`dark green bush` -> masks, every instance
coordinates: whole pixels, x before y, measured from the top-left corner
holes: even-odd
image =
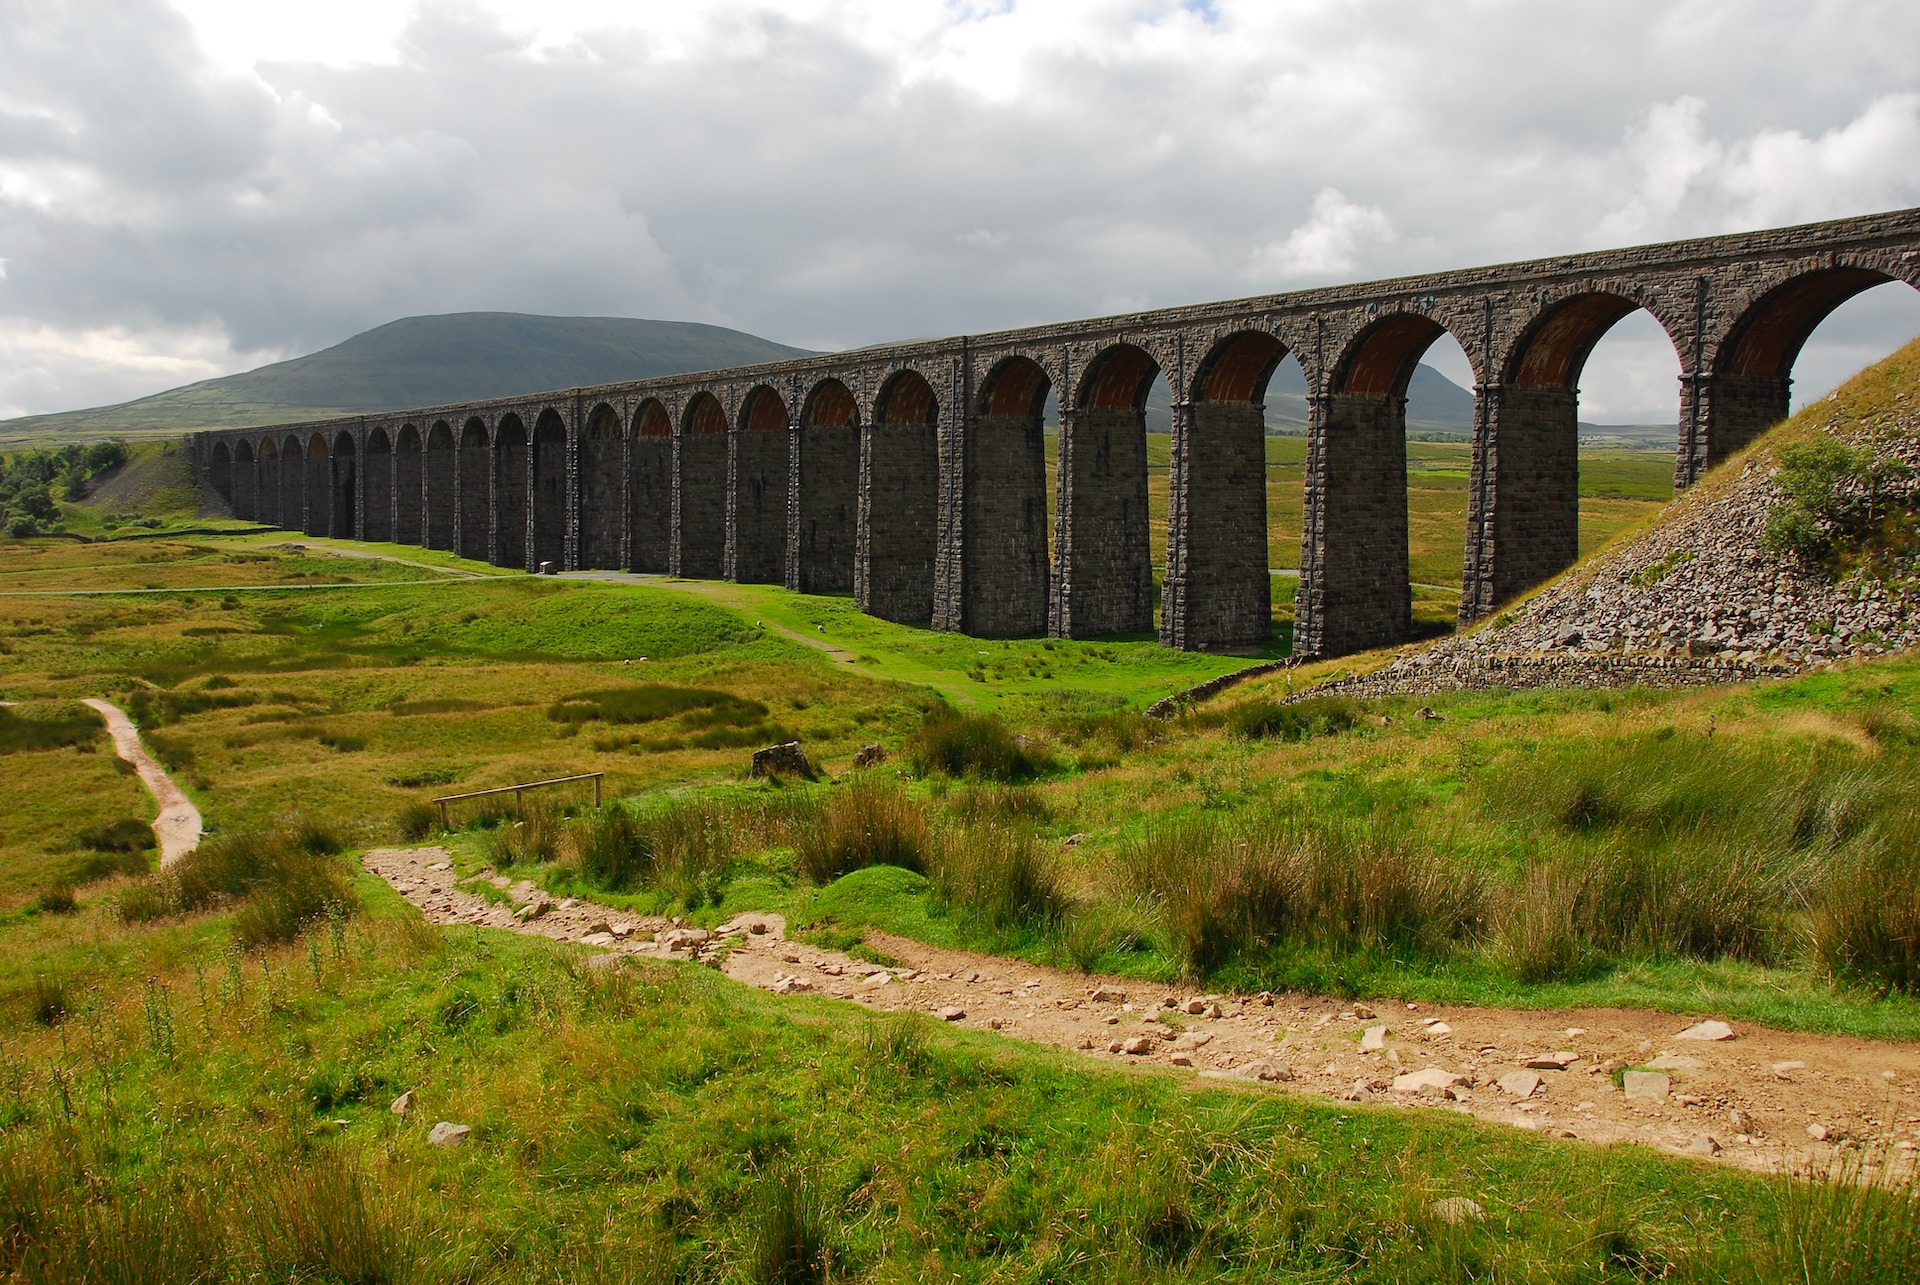
[[[1228,725],[1233,734],[1244,739],[1273,739],[1285,741],[1297,741],[1320,735],[1348,731],[1359,723],[1363,712],[1357,703],[1340,697],[1314,697],[1288,704],[1269,701],[1255,701],[1237,707],[1228,714]]]
[[[134,818],[123,818],[80,831],[76,837],[79,844],[89,851],[100,853],[135,853],[155,848],[156,842],[150,823]]]
[[[1024,781],[1040,776],[1054,766],[1047,752],[1011,732],[999,719],[984,715],[963,715],[944,710],[935,712],[908,741],[903,750],[917,773],[924,775],[933,773],[1003,782]]]
[[[417,842],[430,836],[440,828],[439,810],[432,804],[415,800],[404,804],[397,812],[395,818],[395,828],[403,842]]]
[[[0,754],[6,754],[54,749],[89,743],[104,735],[104,727],[99,717],[86,707],[63,707],[49,716],[28,716],[11,707],[0,706]]]
[[[236,939],[246,946],[292,941],[306,923],[332,909],[357,906],[345,868],[335,857],[340,843],[328,830],[307,823],[290,828],[239,832],[214,836],[185,856],[123,893],[119,906],[121,918],[131,924],[228,905],[236,906],[233,929]]]
[[[583,879],[609,890],[654,889],[691,909],[718,901],[724,888],[726,870],[755,820],[736,811],[703,801],[675,801],[636,812],[616,803],[590,812],[568,825],[564,846],[565,859]]]
[[[1812,909],[1813,946],[1823,966],[1836,977],[1865,984],[1878,990],[1912,994],[1920,993],[1920,847],[1913,823],[1897,823],[1865,836],[1855,852],[1833,865]]]

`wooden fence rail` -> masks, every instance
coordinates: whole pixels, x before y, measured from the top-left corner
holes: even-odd
[[[448,805],[454,802],[511,793],[515,796],[517,816],[524,817],[523,791],[587,780],[594,781],[594,806],[599,807],[602,801],[602,772],[566,776],[533,782],[517,784],[435,798],[431,801],[439,806],[443,829],[451,829]]]

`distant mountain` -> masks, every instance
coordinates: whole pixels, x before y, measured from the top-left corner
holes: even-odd
[[[319,352],[234,375],[203,381],[120,405],[0,421],[0,434],[10,438],[62,435],[148,435],[402,409],[654,377],[787,359],[809,352],[724,327],[695,323],[604,317],[550,317],[508,313],[463,313],[405,318],[362,333]]]

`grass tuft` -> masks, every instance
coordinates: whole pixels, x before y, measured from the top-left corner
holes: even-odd
[[[897,785],[868,775],[837,791],[799,832],[796,851],[800,872],[808,880],[821,886],[852,871],[876,864],[892,865],[920,872],[926,868],[930,839],[925,809]]]

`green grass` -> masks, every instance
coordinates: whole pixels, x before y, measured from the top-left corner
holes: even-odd
[[[75,1004],[64,1024],[88,1051],[61,1094],[48,1077],[65,1064],[58,1032],[12,1008],[12,1079],[1,1091],[8,1259],[63,1281],[122,1252],[232,1280],[269,1270],[306,1279],[766,1279],[765,1271],[830,1262],[834,1279],[1268,1280],[1337,1274],[1355,1280],[1505,1280],[1633,1279],[1637,1262],[1671,1279],[1787,1279],[1783,1259],[1832,1232],[1787,1184],[1626,1147],[1602,1151],[1426,1112],[1331,1105],[1088,1067],[1073,1057],[907,1016],[862,1015],[828,1000],[772,998],[693,966],[591,972],[572,948],[493,932],[422,932],[383,884],[362,879],[363,918],[255,956],[223,956],[224,916],[131,930],[93,948],[99,906],[9,929],[15,949],[0,956],[0,988],[27,993],[25,945]],[[1894,1215],[1873,1244],[1910,1253],[1911,1213],[1894,1197],[1868,1206]],[[1428,1206],[1457,1194],[1483,1205],[1485,1221],[1448,1228]],[[425,1145],[435,1120],[472,1125],[472,1140],[452,1151]],[[85,1207],[61,1198],[75,1165],[89,1174]],[[387,1109],[403,1091],[415,1094],[405,1119]]]

